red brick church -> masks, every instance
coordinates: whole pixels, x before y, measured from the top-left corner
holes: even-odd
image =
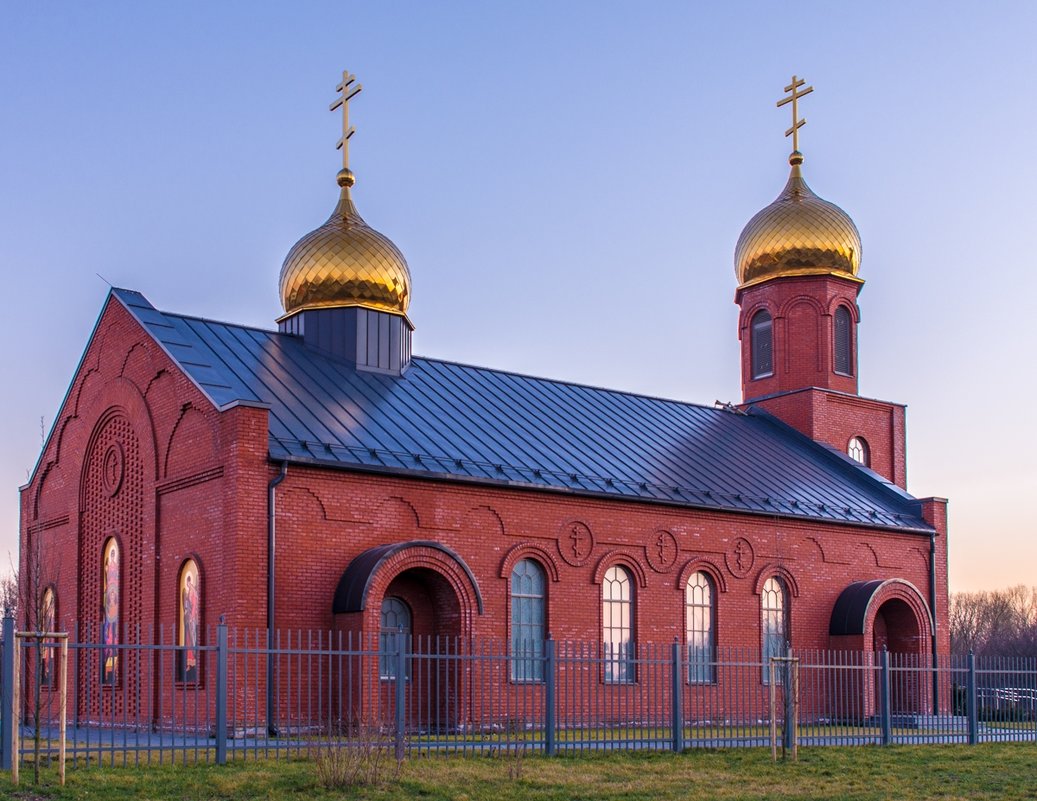
[[[689,683],[710,683],[712,655],[725,646],[750,646],[764,657],[786,648],[882,649],[925,656],[948,653],[946,501],[906,492],[905,406],[859,395],[858,343],[861,241],[849,215],[808,188],[796,148],[787,185],[744,229],[735,251],[743,397],[739,406],[697,405],[411,355],[410,270],[398,247],[362,219],[352,199],[353,172],[338,172],[339,200],[329,219],[292,247],[279,274],[284,314],[269,331],[160,310],[139,292],[114,288],[106,299],[31,480],[21,490],[22,576],[28,555],[39,553],[48,620],[57,631],[92,626],[111,648],[96,664],[98,683],[116,685],[123,669],[115,647],[141,630],[165,626],[185,648],[175,676],[181,683],[201,680],[191,651],[222,616],[232,628],[329,630],[375,634],[384,630],[498,640],[525,654],[539,655],[546,636],[599,644],[604,658],[601,685],[636,682],[630,663],[643,643],[687,643]],[[537,681],[539,661],[515,659],[510,681]]]

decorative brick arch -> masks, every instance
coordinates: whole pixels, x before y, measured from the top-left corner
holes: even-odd
[[[727,592],[727,583],[723,571],[710,560],[704,557],[695,557],[687,562],[680,572],[674,588],[683,592],[688,581],[695,572],[702,572],[710,577],[719,592]]]
[[[771,316],[772,320],[778,316],[778,310],[768,298],[760,297],[752,305],[745,308],[740,315],[739,328],[740,333],[749,327],[754,316],[761,310],[767,311]]]
[[[107,381],[99,393],[89,401],[86,409],[80,409],[80,417],[85,421],[96,420],[83,453],[89,454],[95,445],[99,433],[111,415],[122,415],[129,421],[139,442],[144,470],[144,481],[149,482],[159,479],[159,458],[155,435],[155,427],[151,411],[139,389],[131,382],[121,377]],[[81,477],[81,491],[85,480]]]
[[[820,301],[812,295],[806,294],[800,294],[787,299],[781,306],[776,317],[783,318],[787,318],[791,311],[798,305],[807,305],[812,307],[817,313],[819,318],[826,316],[829,312]]]
[[[364,627],[371,631],[378,631],[381,600],[394,579],[410,570],[427,570],[437,575],[454,593],[459,609],[461,635],[466,636],[471,634],[475,616],[484,614],[483,600],[476,577],[460,556],[442,544],[431,541],[410,541],[379,546],[367,550],[353,559],[340,578],[333,601],[333,614],[363,613]],[[368,603],[374,599],[379,603]]]
[[[799,585],[794,576],[785,566],[775,563],[771,563],[764,566],[758,573],[754,586],[754,593],[758,596],[762,594],[764,585],[768,579],[774,576],[782,578],[786,585],[792,597],[799,597],[800,593]]]
[[[538,562],[552,582],[556,582],[560,580],[559,566],[556,558],[547,549],[540,545],[532,543],[522,543],[512,547],[505,555],[500,565],[499,578],[510,579],[511,573],[517,563],[524,558],[531,558]]]
[[[189,475],[216,464],[219,460],[218,439],[215,425],[204,412],[189,402],[182,406],[181,412],[170,434],[165,450],[164,476]]]
[[[644,589],[647,585],[647,577],[644,569],[634,557],[622,551],[613,550],[606,553],[597,563],[592,578],[593,583],[599,585],[603,583],[605,574],[609,568],[615,565],[620,565],[629,569],[635,577],[638,587]]]
[[[832,317],[840,306],[846,307],[854,324],[859,324],[860,320],[859,308],[856,303],[846,296],[837,295],[830,301],[827,314]]]
[[[902,601],[913,614],[921,645],[918,652],[924,652],[932,634],[932,613],[921,592],[910,582],[904,579],[892,579],[855,582],[842,591],[833,608],[829,632],[831,636],[863,636],[866,643],[873,637],[876,617],[882,606],[891,601]]]

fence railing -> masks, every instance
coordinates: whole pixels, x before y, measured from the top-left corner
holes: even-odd
[[[770,669],[756,648],[720,649],[708,663],[679,643],[640,644],[617,671],[617,656],[592,643],[549,640],[523,648],[498,640],[404,635],[383,638],[339,632],[281,631],[268,641],[266,631],[234,630],[220,624],[191,649],[174,643],[172,630],[136,631],[126,642],[105,642],[91,629],[70,632],[67,689],[67,755],[72,764],[224,763],[229,759],[304,755],[325,747],[386,748],[399,757],[418,752],[480,753],[518,749],[546,752],[617,749],[671,749],[768,745],[770,726]],[[798,742],[802,745],[925,743],[975,743],[992,740],[1037,740],[1037,659],[928,658],[920,654],[789,649],[798,664]],[[32,640],[15,646],[13,621],[5,620],[0,680],[0,767],[10,768],[12,758],[54,757],[58,749],[58,690],[51,656]],[[791,717],[788,673],[776,669],[779,728]],[[20,660],[20,708],[13,708],[11,678],[15,659]]]

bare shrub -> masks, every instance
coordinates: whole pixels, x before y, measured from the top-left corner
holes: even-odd
[[[402,760],[396,757],[393,743],[376,729],[363,730],[356,739],[343,740],[329,739],[319,741],[310,748],[310,757],[314,764],[318,782],[328,790],[345,789],[361,786],[381,786],[398,779],[402,769]]]

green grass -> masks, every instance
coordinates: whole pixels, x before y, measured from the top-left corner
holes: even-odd
[[[302,760],[235,762],[227,766],[165,766],[148,768],[96,768],[69,770],[66,788],[57,787],[55,770],[47,768],[42,786],[31,786],[31,766],[23,772],[23,785],[14,789],[6,775],[0,775],[0,797],[32,801],[71,799],[202,801],[208,799],[356,799],[449,801],[590,800],[654,801],[712,799],[743,801],[750,799],[894,799],[912,801],[919,799],[1037,799],[1037,748],[1032,744],[986,744],[977,746],[818,748],[800,750],[800,762],[771,763],[769,751],[762,749],[694,750],[678,755],[663,753],[600,753],[550,758],[510,753],[477,757],[425,757],[406,760],[399,775],[378,786],[329,791],[318,783],[314,763]]]

